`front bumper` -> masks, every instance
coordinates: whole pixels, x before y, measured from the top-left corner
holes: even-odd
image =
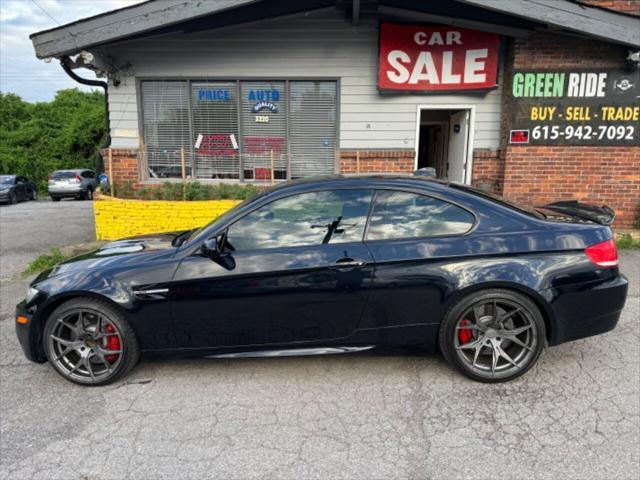
[[[41,350],[37,346],[40,341],[40,337],[39,332],[33,330],[32,326],[34,323],[34,316],[25,306],[25,302],[23,301],[16,306],[16,311],[15,315],[16,319],[20,316],[25,317],[28,321],[24,323],[15,322],[15,327],[18,340],[27,359],[37,363],[42,363],[46,360]]]
[[[9,200],[9,191],[0,191],[0,202],[8,202]]]
[[[569,288],[548,289],[544,296],[549,299],[555,321],[551,324],[550,344],[554,345],[600,334],[613,330],[617,325],[626,301],[628,286],[628,281],[622,274],[610,280],[592,285],[583,284]]]

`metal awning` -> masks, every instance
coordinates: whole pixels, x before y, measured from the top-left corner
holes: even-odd
[[[143,3],[105,13],[51,29],[35,33],[30,36],[38,58],[63,57],[94,47],[149,35],[181,30],[182,25],[189,25],[184,31],[209,28],[284,15],[295,11],[316,9],[331,5],[346,10],[351,15],[360,15],[361,2],[357,0],[307,0],[303,2],[288,0],[276,2],[269,0],[149,0]],[[567,32],[634,47],[640,47],[640,17],[622,14],[565,0],[453,0],[433,3],[415,0],[380,0],[367,2],[367,9],[397,16],[403,12],[421,12],[422,20],[455,25],[482,26],[486,29],[498,19],[501,34],[521,37],[534,29],[546,28],[557,33]]]

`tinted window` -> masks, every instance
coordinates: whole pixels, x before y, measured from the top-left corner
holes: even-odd
[[[306,193],[280,199],[262,207],[239,220],[229,228],[228,241],[232,247],[239,251],[282,247],[320,245],[324,243],[342,243],[362,240],[372,194],[371,190],[338,190]]]
[[[366,240],[372,240],[412,238],[445,235],[460,234],[467,232],[472,226],[474,222],[474,217],[464,209],[443,201],[430,197],[406,192],[394,191],[378,191],[375,201]]]
[[[82,177],[91,179],[95,177],[94,173],[91,171],[85,171],[82,173]]]
[[[75,172],[65,171],[57,171],[59,172],[54,172],[51,176],[52,179],[70,179],[75,178],[76,174]]]
[[[15,176],[5,175],[1,176],[0,177],[0,184],[7,185],[13,185],[15,181]]]

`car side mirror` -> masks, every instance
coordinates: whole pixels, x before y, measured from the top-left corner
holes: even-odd
[[[215,236],[205,240],[201,247],[201,253],[205,256],[213,260],[220,258],[222,251],[221,243],[219,237]]]

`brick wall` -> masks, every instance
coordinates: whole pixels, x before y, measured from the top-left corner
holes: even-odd
[[[514,148],[509,154],[505,169],[505,179],[504,196],[528,204],[542,204],[557,200],[576,198],[588,203],[611,206],[617,213],[616,225],[622,227],[632,226],[640,200],[640,148],[631,149],[626,147],[603,147],[530,146]]]
[[[474,150],[473,157],[472,184],[476,186],[482,186],[482,184],[486,184],[491,187],[491,191],[495,193],[502,194],[504,178],[504,156],[501,151],[481,150]]]
[[[539,204],[561,199],[574,199],[599,205],[606,204],[615,210],[618,214],[614,227],[632,227],[639,207],[640,197],[640,147],[584,146],[541,146],[507,145],[508,131],[505,127],[503,131],[504,159],[504,181],[503,194],[508,198],[529,204]],[[593,40],[574,38],[569,36],[534,33],[529,38],[513,40],[508,51],[504,83],[509,86],[513,67],[529,69],[600,68],[622,68],[625,55],[624,47]],[[509,116],[510,105],[503,103],[503,121]]]
[[[411,172],[415,169],[414,150],[399,150],[397,151],[340,151],[340,173],[349,174],[358,173],[358,164],[360,173],[407,173]]]
[[[640,16],[640,0],[576,0],[580,3],[591,6],[594,6],[632,15]]]
[[[110,182],[117,185],[127,181],[134,183],[139,182],[139,157],[137,149],[111,149],[112,161],[112,169]],[[108,158],[109,149],[103,149],[101,153],[103,161],[105,172],[109,174],[109,156]]]

